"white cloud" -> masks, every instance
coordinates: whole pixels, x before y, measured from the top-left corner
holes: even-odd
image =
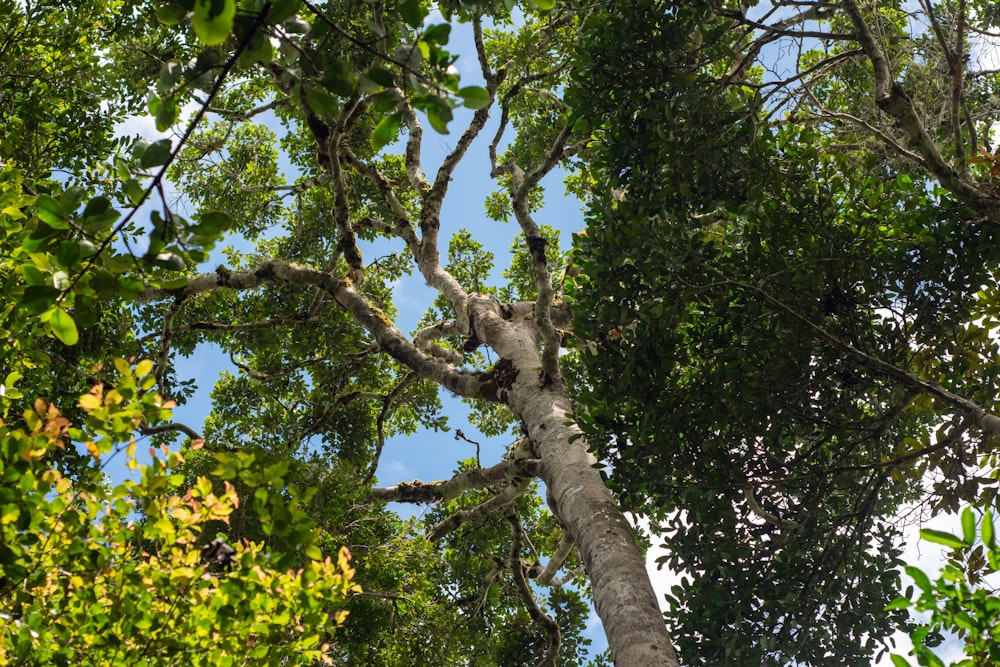
[[[379,466],[377,475],[380,479],[395,480],[403,480],[410,479],[414,476],[407,466],[400,459],[392,459],[387,461],[382,461]]]

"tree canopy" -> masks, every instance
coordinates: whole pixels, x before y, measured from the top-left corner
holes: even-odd
[[[310,0],[0,2],[9,17],[0,48],[0,219],[3,223],[0,558],[0,664],[94,664],[603,665],[868,665],[897,629],[911,633],[918,664],[943,664],[933,649],[946,631],[964,640],[973,666],[997,662],[997,609],[985,587],[998,559],[991,512],[997,503],[997,294],[1000,153],[994,151],[1000,14],[990,2],[673,2]],[[387,438],[470,427],[513,443],[499,460],[462,459],[438,481],[381,485],[376,475]],[[901,560],[903,529],[914,517],[962,509],[961,535],[924,530],[923,538],[953,550],[940,580]],[[543,178],[560,172],[587,219],[567,252],[543,212]],[[459,222],[442,213],[454,179],[478,167],[496,184],[481,213]],[[681,576],[661,614],[642,556],[650,540],[665,547],[662,564]],[[413,330],[404,330],[394,297],[399,284],[426,283],[436,295]],[[182,376],[177,360],[210,346],[232,364],[220,378]],[[211,412],[203,425],[173,421],[172,409],[212,382]],[[498,273],[485,228],[513,221],[517,231],[509,266]],[[604,625],[610,653],[594,657],[585,634],[589,602]],[[119,136],[123,119],[150,117],[158,136]],[[442,391],[464,400],[469,426],[444,413]],[[426,144],[445,133],[451,141],[442,161],[428,161]],[[399,517],[387,501],[431,506],[413,520]],[[649,534],[637,534],[626,513],[648,522]],[[932,615],[922,626],[910,620],[910,607]]]

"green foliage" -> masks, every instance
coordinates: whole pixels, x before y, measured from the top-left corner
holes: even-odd
[[[116,1],[95,0],[77,3],[50,1],[26,3],[4,0],[0,5],[0,15],[5,16],[5,41],[0,57],[0,161],[31,169],[40,176],[53,169],[60,169],[86,180],[101,178],[92,171],[95,162],[124,147],[128,140],[112,138],[112,130],[127,112],[135,109],[134,100],[107,94],[121,87],[113,67],[99,54],[130,28],[131,21],[115,14]]]
[[[916,599],[912,599],[912,586],[906,596],[899,596],[888,605],[889,609],[912,609],[919,621],[910,634],[917,663],[924,666],[944,667],[945,663],[932,649],[940,645],[945,635],[955,635],[963,641],[965,658],[949,663],[949,667],[986,667],[1000,662],[1000,604],[994,592],[984,585],[983,577],[1000,572],[1000,547],[996,539],[992,512],[988,509],[982,514],[978,531],[974,509],[967,507],[961,512],[962,536],[930,529],[921,529],[920,534],[925,541],[943,545],[952,550],[952,558],[942,569],[938,578],[932,582],[928,575],[916,567],[907,567],[906,571],[919,589]],[[894,653],[891,658],[896,667],[904,667],[910,664],[903,656]]]
[[[831,135],[807,121],[764,122],[775,114],[751,70],[736,83],[723,76],[742,47],[728,20],[697,4],[662,2],[592,18],[569,96],[597,144],[586,160],[590,190],[587,234],[577,236],[573,258],[583,273],[571,284],[575,335],[588,342],[576,359],[583,426],[611,468],[611,483],[629,509],[647,515],[663,530],[668,553],[662,564],[685,576],[667,598],[675,643],[689,664],[867,664],[881,637],[888,637],[904,617],[884,605],[895,595],[901,549],[892,518],[902,503],[920,496],[925,473],[936,472],[934,501],[939,509],[995,497],[996,479],[974,473],[975,454],[992,450],[989,444],[960,443],[967,427],[941,406],[884,373],[895,366],[993,407],[998,387],[994,343],[974,320],[996,256],[996,225],[971,225],[972,214],[960,201],[901,160],[888,161],[856,136]],[[826,108],[854,110],[868,70],[851,62],[823,80]],[[845,152],[848,140],[863,147]]]
[[[112,665],[174,665],[180,655],[189,664],[312,664],[328,658],[332,629],[343,622],[345,596],[358,590],[344,549],[334,561],[311,545],[314,534],[308,523],[272,523],[285,552],[247,541],[233,542],[231,553],[221,560],[206,560],[203,547],[215,537],[206,527],[216,524],[224,527],[242,501],[229,482],[219,494],[208,477],[200,477],[186,490],[178,470],[184,461],[179,453],[150,451],[150,464],[137,463],[135,432],[140,426],[169,418],[171,406],[153,392],[152,361],[139,362],[134,370],[123,360],[115,360],[119,378],[112,389],[99,384],[78,400],[87,418],[75,426],[54,406],[39,400],[23,414],[23,425],[0,424],[0,469],[5,483],[0,491],[0,661],[4,664],[49,665],[90,663]],[[82,447],[92,460],[92,475],[74,482],[51,465],[53,451]],[[254,479],[254,500],[262,493],[274,510],[288,510],[275,490],[283,486],[273,469],[262,469]],[[123,453],[131,476],[118,484],[101,478],[108,461]],[[223,480],[230,469],[253,470],[253,457],[241,456],[219,461]],[[287,558],[301,548],[306,558],[296,570],[289,567]]]

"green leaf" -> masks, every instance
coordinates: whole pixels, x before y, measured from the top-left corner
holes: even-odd
[[[104,213],[111,208],[111,202],[106,196],[98,196],[91,199],[87,204],[83,212],[82,217],[95,216]]]
[[[122,186],[125,194],[133,205],[139,204],[145,194],[145,190],[136,179],[130,179]]]
[[[910,576],[921,590],[928,592],[931,590],[931,584],[927,575],[920,569],[914,566],[906,565],[903,570]]]
[[[196,0],[194,6],[194,13],[192,23],[195,33],[201,42],[207,45],[212,46],[221,44],[228,38],[232,31],[236,8],[235,0]]]
[[[40,194],[36,199],[37,214],[40,219],[54,229],[66,230],[70,227],[66,221],[66,214],[61,204],[52,197],[46,194]]]
[[[60,292],[50,285],[32,285],[25,288],[19,304],[30,312],[37,313],[42,313],[54,303]]]
[[[71,346],[76,344],[79,339],[79,335],[76,324],[73,319],[63,308],[56,307],[49,322],[52,331],[58,339],[66,345]]]
[[[451,110],[442,100],[440,104],[432,104],[426,110],[429,122],[434,129],[442,134],[448,134],[447,124],[452,120],[453,115]]]
[[[22,247],[29,252],[36,252],[42,249],[51,240],[60,235],[58,230],[46,224],[40,224],[22,243]]]
[[[890,654],[890,658],[894,667],[910,667],[910,663],[903,657],[897,654]]]
[[[153,167],[160,166],[166,163],[170,156],[171,148],[171,140],[166,138],[147,145],[139,157],[139,163],[141,168],[146,169]]]
[[[157,7],[155,11],[156,16],[159,22],[165,25],[170,26],[176,25],[183,21],[188,11],[179,3],[171,3],[164,6]]]
[[[267,34],[262,31],[257,31],[252,38],[248,46],[240,55],[239,61],[242,66],[247,67],[255,63],[268,64],[273,60],[274,54],[273,46]]]
[[[389,112],[395,110],[397,105],[401,98],[398,90],[394,89],[386,90],[379,93],[372,98],[372,107],[376,112],[383,113]]]
[[[280,23],[292,16],[299,10],[301,0],[275,0],[271,5],[268,19],[275,23]]]
[[[73,266],[79,258],[80,254],[80,245],[75,241],[64,241],[59,247],[56,254],[56,258],[60,266],[69,268]]]
[[[232,220],[230,216],[224,212],[218,211],[208,211],[201,214],[197,228],[198,234],[211,235],[216,235],[227,230],[232,224]]]
[[[462,98],[464,106],[471,109],[480,109],[489,105],[492,99],[486,89],[478,86],[468,86],[462,88],[457,92],[458,96]]]
[[[444,45],[448,43],[452,26],[447,23],[443,23],[430,26],[424,33],[424,40],[441,45]]]
[[[64,191],[59,197],[59,201],[65,211],[72,212],[77,210],[82,202],[86,193],[85,189],[79,186],[71,186]]]
[[[357,80],[354,74],[351,62],[345,59],[340,59],[327,67],[323,75],[322,80],[323,86],[332,93],[345,97],[352,95],[355,91],[357,84]]]
[[[19,267],[27,285],[43,285],[47,283],[43,273],[38,268],[32,264],[26,264]]]
[[[394,75],[388,70],[374,65],[367,70],[367,74],[370,79],[381,86],[387,87],[391,87],[395,85]]]
[[[172,59],[165,62],[161,67],[159,77],[157,84],[157,91],[161,96],[170,91],[180,80],[183,74],[183,66],[179,60]]]
[[[885,608],[886,611],[897,609],[904,609],[909,607],[912,603],[908,598],[903,596],[899,596],[889,603]]]
[[[965,507],[961,514],[961,520],[963,531],[963,540],[966,545],[970,546],[975,543],[976,535],[976,523],[975,516],[971,507]]]
[[[101,232],[111,226],[120,216],[119,212],[110,206],[110,202],[105,197],[98,197],[90,203],[84,211],[80,224],[87,233],[94,234]],[[102,206],[100,200],[108,206]],[[99,202],[92,207],[95,202]]]
[[[161,100],[155,112],[156,127],[158,131],[163,132],[170,128],[179,117],[180,109],[173,95]]]
[[[556,4],[556,0],[530,0],[532,5],[541,11],[548,12],[554,9]]]
[[[953,549],[960,548],[967,545],[964,541],[951,533],[930,529],[920,529],[920,537],[927,541],[943,545]]]
[[[405,0],[399,7],[399,11],[401,16],[406,23],[413,28],[418,28],[422,25],[424,18],[428,15],[428,11],[420,0]]]
[[[306,101],[311,110],[319,116],[329,118],[334,117],[338,114],[340,106],[339,100],[327,91],[321,88],[313,86],[306,87]]]
[[[373,149],[377,151],[395,139],[399,130],[401,123],[401,119],[398,113],[393,113],[383,118],[374,129],[371,140]]]

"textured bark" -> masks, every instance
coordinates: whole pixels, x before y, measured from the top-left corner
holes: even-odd
[[[592,585],[594,604],[604,626],[614,662],[617,667],[677,667],[678,662],[632,530],[603,482],[587,443],[572,417],[570,402],[563,385],[556,383],[543,385],[537,331],[532,320],[513,322],[502,319],[498,305],[491,300],[473,297],[470,301],[470,318],[478,337],[495,350],[509,365],[496,385],[497,398],[508,404],[522,420],[541,463],[541,476],[555,502],[554,510],[578,547]]]

